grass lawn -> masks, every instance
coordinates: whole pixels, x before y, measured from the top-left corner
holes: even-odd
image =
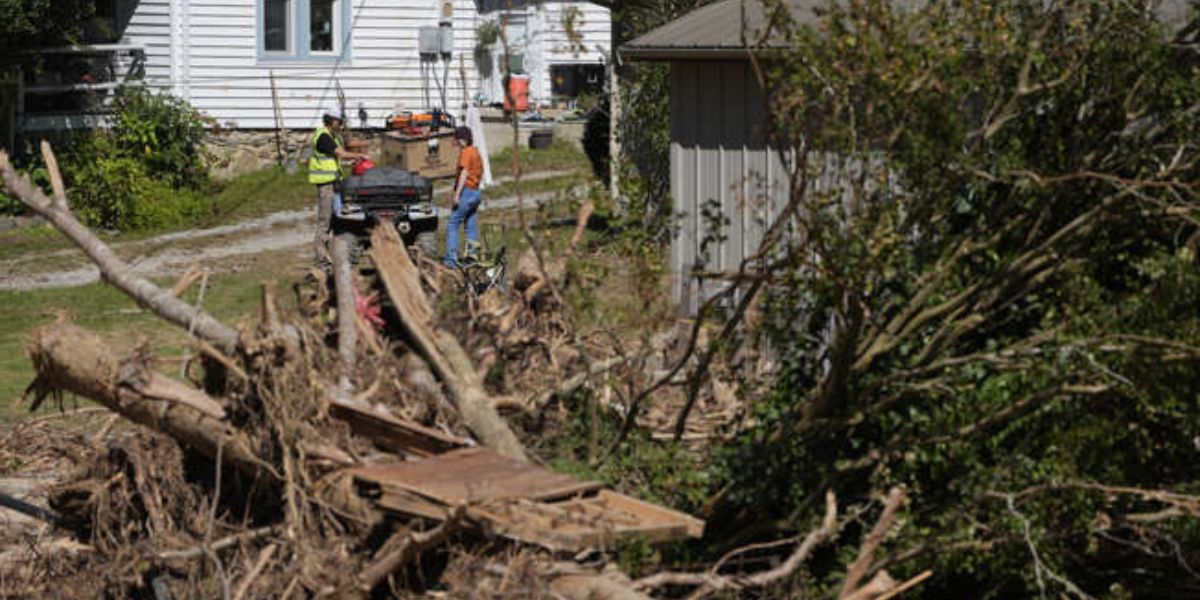
[[[591,164],[586,154],[574,143],[556,139],[549,148],[534,150],[524,147],[520,148],[519,159],[523,172],[570,170],[578,169],[591,174]],[[513,147],[507,146],[489,155],[493,177],[510,176],[512,169]]]
[[[105,242],[134,241],[173,231],[212,227],[269,214],[273,212],[306,208],[313,204],[314,194],[305,172],[289,175],[276,168],[269,168],[239,176],[222,184],[214,195],[208,213],[200,219],[177,227],[114,233],[97,232]],[[49,225],[0,232],[0,260],[21,256],[34,252],[47,252],[71,246],[70,242]]]
[[[24,388],[33,378],[32,366],[23,351],[30,332],[37,327],[53,321],[59,312],[65,312],[80,326],[99,334],[119,353],[128,352],[141,337],[151,342],[159,357],[179,356],[187,345],[186,333],[138,306],[120,292],[102,282],[78,287],[25,291],[0,291],[0,371],[0,422],[22,417],[27,413],[19,401]],[[214,274],[205,293],[204,308],[220,320],[232,324],[254,315],[261,296],[261,286],[272,274],[259,271],[230,274]],[[174,375],[178,375],[178,363],[164,361],[163,367]],[[194,286],[183,297],[190,303],[195,303],[198,287]],[[281,290],[276,296],[283,301],[291,295]],[[158,280],[159,285],[169,286],[173,282]],[[277,284],[285,288],[291,281],[281,281]]]

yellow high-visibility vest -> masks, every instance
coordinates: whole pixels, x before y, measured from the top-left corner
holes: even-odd
[[[331,136],[338,148],[342,148],[343,144],[341,138],[323,126],[315,130],[310,140],[311,154],[308,164],[309,174],[309,182],[313,184],[325,184],[341,180],[343,175],[341,164],[336,156],[324,155],[317,148],[317,142],[321,135],[327,133]]]

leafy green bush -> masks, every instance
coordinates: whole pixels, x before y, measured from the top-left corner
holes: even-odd
[[[116,96],[111,129],[95,131],[73,141],[62,158],[69,199],[76,214],[89,225],[125,230],[145,230],[180,225],[210,212],[212,202],[203,192],[208,180],[203,143],[207,119],[184,101],[164,93],[156,94],[141,88],[123,88]]]
[[[74,212],[86,222],[105,227],[133,230],[141,230],[177,226],[205,215],[212,204],[198,191],[186,188],[174,188],[163,181],[150,177],[145,166],[135,158],[119,155],[113,156],[97,155],[96,159],[82,165],[71,175],[74,179],[88,184],[73,188],[70,197]]]
[[[197,187],[207,181],[207,156],[203,144],[206,134],[205,126],[212,121],[181,99],[165,93],[156,94],[138,86],[119,89],[113,105],[114,113],[110,135],[114,148],[123,155],[137,157],[152,177],[165,178],[172,187]]]
[[[24,209],[23,205],[15,197],[11,197],[0,192],[0,215],[19,215],[23,213]]]

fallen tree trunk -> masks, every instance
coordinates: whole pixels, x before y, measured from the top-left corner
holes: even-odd
[[[239,343],[236,330],[218,321],[203,311],[190,305],[147,280],[132,274],[128,264],[119,258],[108,246],[77,220],[68,208],[64,194],[56,189],[54,199],[48,196],[30,181],[28,175],[18,175],[5,152],[0,152],[0,175],[3,179],[5,190],[15,196],[26,206],[51,223],[86,254],[98,267],[104,279],[145,307],[169,321],[208,341],[226,353],[232,353]],[[43,153],[47,157],[47,164],[52,164],[52,154],[47,143],[43,142]],[[52,170],[52,180],[60,180],[55,166]]]
[[[224,421],[224,408],[221,403],[198,391],[140,365],[118,363],[115,352],[96,335],[67,322],[60,321],[36,330],[28,351],[38,376],[29,388],[41,396],[56,390],[65,390],[93,400],[134,422],[161,432],[213,459],[220,453],[224,462],[249,476],[273,483],[279,483],[279,479],[254,453],[247,438]]]
[[[411,260],[398,234],[392,227],[376,227],[372,232],[372,258],[396,311],[404,330],[415,349],[430,366],[435,375],[442,381],[461,415],[464,423],[485,445],[511,458],[527,461],[524,449],[506,422],[499,414],[482,385],[482,381],[465,351],[454,337],[446,332],[435,330],[433,326],[434,312],[422,289],[418,270]]]

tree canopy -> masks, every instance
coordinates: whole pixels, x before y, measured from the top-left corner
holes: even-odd
[[[826,489],[866,511],[894,485],[910,491],[906,523],[881,562],[904,576],[931,566],[937,575],[922,587],[925,597],[1194,597],[1200,589],[1200,534],[1195,494],[1200,488],[1200,275],[1197,271],[1200,92],[1195,56],[1143,5],[1116,1],[1045,3],[1014,0],[933,3],[908,12],[882,0],[856,0],[827,6],[818,26],[793,26],[789,51],[756,56],[771,102],[775,140],[792,158],[793,196],[778,218],[779,236],[763,248],[766,263],[733,287],[758,289],[768,340],[782,363],[772,393],[755,408],[756,425],[724,450],[724,548],[744,543],[769,530],[802,530],[817,519]],[[808,587],[832,586],[848,557],[813,564]],[[852,520],[842,534],[860,536],[864,526]],[[819,190],[810,181],[838,181]]]

